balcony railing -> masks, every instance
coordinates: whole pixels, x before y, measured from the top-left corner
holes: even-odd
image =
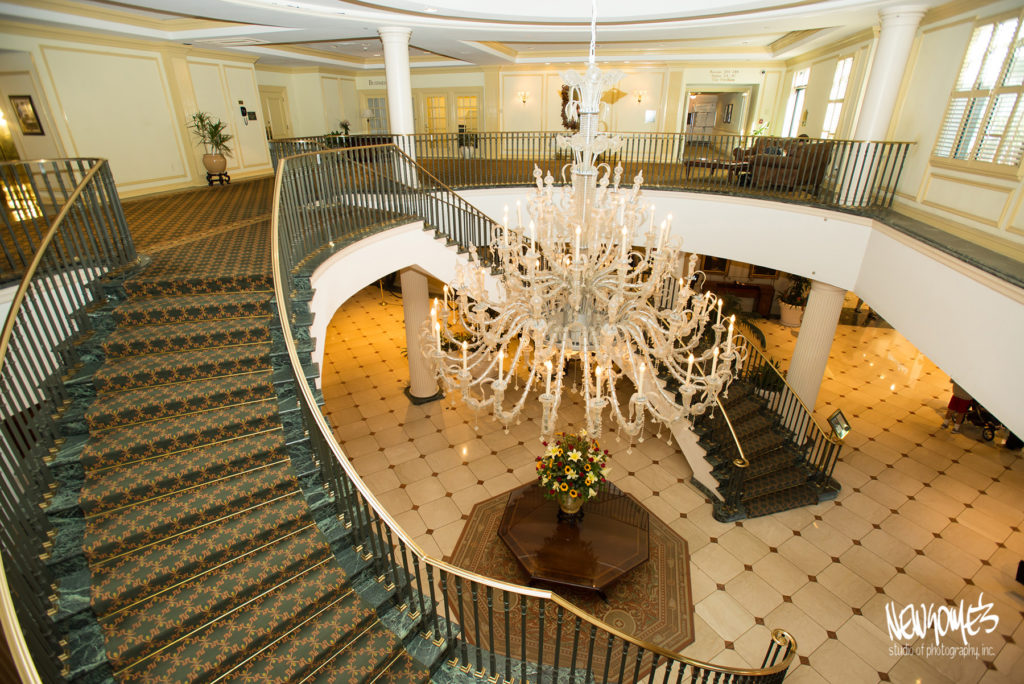
[[[89,330],[88,307],[102,298],[101,279],[104,274],[135,261],[136,254],[106,160],[78,159],[45,162],[7,163],[0,165],[0,186],[7,201],[4,208],[11,248],[5,266],[23,273],[0,337],[0,482],[0,559],[0,612],[4,635],[23,681],[62,681],[65,650],[53,618],[56,613],[54,579],[47,564],[57,533],[44,511],[57,486],[47,462],[58,438],[52,417],[70,399],[62,379],[80,361],[74,342]]]
[[[817,205],[858,209],[890,207],[911,143],[724,135],[701,135],[662,133],[619,133],[623,145],[616,151],[598,158],[612,167],[622,164],[626,180],[643,170],[645,188],[696,191],[796,201]],[[431,175],[453,189],[534,184],[534,166],[559,178],[570,158],[557,142],[562,132],[487,132],[479,133],[426,134],[383,136],[319,136],[269,141],[273,162],[290,155],[393,141]]]
[[[487,244],[492,223],[394,145],[324,150],[282,159],[278,164],[272,228],[275,294],[294,381],[299,390],[299,407],[321,475],[333,490],[338,516],[351,531],[355,547],[371,565],[380,584],[393,589],[411,612],[422,619],[425,633],[454,665],[495,682],[497,676],[555,680],[559,673],[581,681],[712,681],[723,683],[781,681],[795,653],[795,641],[783,630],[774,630],[759,668],[741,669],[700,662],[634,638],[598,620],[553,593],[502,582],[451,566],[424,553],[374,496],[340,448],[316,402],[295,344],[300,336],[291,323],[303,314],[309,297],[309,276],[318,264],[345,245],[399,223],[418,220],[462,249]],[[455,616],[470,616],[472,628],[464,632],[453,626]],[[552,643],[544,644],[544,622],[558,626]],[[595,668],[595,657],[604,664]]]

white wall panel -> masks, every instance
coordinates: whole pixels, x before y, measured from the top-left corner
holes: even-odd
[[[42,53],[58,99],[57,108],[66,122],[74,149],[68,152],[75,155],[105,157],[109,159],[114,177],[120,187],[130,187],[145,184],[163,184],[188,180],[187,166],[181,154],[181,138],[184,134],[184,122],[174,121],[171,97],[159,55],[43,46]]]

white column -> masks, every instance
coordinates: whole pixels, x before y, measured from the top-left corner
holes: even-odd
[[[919,5],[890,7],[880,11],[880,30],[877,44],[854,136],[855,140],[883,140],[887,134],[907,62],[920,21],[927,8]]]
[[[390,124],[390,133],[395,134],[414,134],[413,107],[409,58],[409,41],[411,34],[411,29],[403,27],[380,27],[379,34],[383,43]]]
[[[886,139],[894,111],[896,101],[918,26],[926,8],[918,5],[887,8],[880,11],[880,31],[853,138],[862,141],[881,141]],[[841,177],[845,179],[847,187],[841,199],[842,204],[857,206],[869,204],[875,194],[877,183],[867,182],[877,162],[873,145],[857,146],[850,155]]]
[[[427,276],[411,268],[405,268],[400,272],[408,365],[410,381],[406,393],[414,403],[423,403],[440,397],[437,383],[422,352],[419,335],[422,326],[429,316],[430,305],[427,282]]]
[[[787,381],[807,407],[813,411],[829,356],[846,291],[819,281],[812,281],[808,300],[796,345],[787,375]]]

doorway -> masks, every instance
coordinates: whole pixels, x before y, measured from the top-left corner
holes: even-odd
[[[266,130],[267,139],[271,140],[292,137],[292,131],[287,100],[286,88],[282,86],[259,86],[260,99]]]

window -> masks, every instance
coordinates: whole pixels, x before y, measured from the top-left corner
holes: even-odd
[[[425,98],[426,121],[426,131],[429,133],[445,133],[448,131],[447,118],[447,100],[445,95],[432,95]]]
[[[367,119],[367,132],[371,134],[389,133],[388,116],[385,97],[368,96],[366,99],[366,108],[362,115]]]
[[[831,139],[835,137],[839,125],[843,104],[849,81],[853,60],[851,56],[838,61],[835,72],[826,110],[821,137],[825,139]]]
[[[794,137],[798,134],[798,130],[801,122],[806,88],[809,78],[809,69],[805,69],[795,73],[793,79],[793,89],[788,102],[787,106],[782,135],[785,137]]]
[[[933,156],[973,163],[1019,166],[1024,152],[1024,105],[1021,101],[1024,90],[1024,37],[1021,30],[1020,15],[979,25],[973,32],[941,126]]]
[[[468,132],[476,132],[478,128],[478,99],[476,95],[459,95],[456,99],[456,117],[459,127],[459,131],[464,130]]]

